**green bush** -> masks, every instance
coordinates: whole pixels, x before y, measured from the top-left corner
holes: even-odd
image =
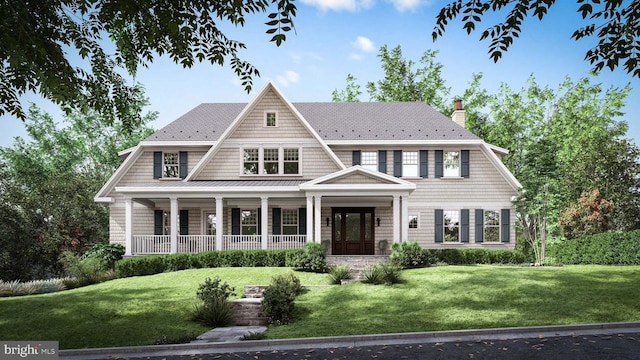
[[[68,276],[75,277],[78,281],[79,286],[84,286],[112,279],[115,276],[112,270],[106,268],[103,259],[96,257],[86,257],[82,258],[69,251],[64,251],[61,256],[60,259],[65,271]]]
[[[513,250],[493,250],[481,248],[467,248],[463,249],[433,249],[425,250],[426,256],[430,264],[466,265],[481,264],[518,264],[527,263],[527,257],[521,251]]]
[[[636,230],[631,232],[609,233],[603,233],[554,243],[548,247],[547,256],[555,258],[556,263],[569,264],[589,264],[612,265],[640,265],[640,230]]]
[[[216,327],[223,327],[233,325],[235,321],[235,310],[229,299],[230,296],[235,296],[235,289],[226,282],[223,282],[217,277],[213,279],[207,278],[204,283],[199,286],[196,294],[200,302],[194,306],[193,320],[201,322],[207,326]]]
[[[325,249],[320,243],[306,243],[302,253],[297,254],[293,261],[292,265],[295,270],[310,272],[321,273],[327,272],[328,268],[326,261],[326,254]]]
[[[302,287],[299,279],[291,273],[287,275],[280,275],[273,277],[270,285],[263,291],[262,308],[262,312],[268,316],[271,324],[278,325],[288,324],[292,318],[295,306],[294,300],[302,291]]]
[[[330,280],[330,284],[334,284],[338,285],[342,284],[342,280],[351,280],[354,276],[352,271],[350,267],[342,265],[337,265],[339,266],[334,266],[330,268],[329,273]]]
[[[89,249],[84,255],[85,258],[96,258],[103,262],[103,266],[107,269],[114,270],[116,262],[122,259],[125,252],[125,247],[120,244],[93,244]]]
[[[415,268],[428,267],[429,265],[427,253],[424,250],[417,242],[403,242],[401,243],[393,243],[392,248],[392,252],[389,259],[392,264],[404,269]]]
[[[17,280],[7,282],[0,280],[0,297],[11,296],[17,296],[48,293],[66,290],[65,282],[67,278],[64,279],[34,280],[35,281],[21,282]]]
[[[390,285],[403,282],[401,275],[401,268],[393,264],[385,263],[371,266],[365,269],[363,273],[363,278],[362,282],[370,284],[377,285],[381,284]]]

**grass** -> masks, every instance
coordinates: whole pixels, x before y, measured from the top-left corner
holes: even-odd
[[[288,325],[269,328],[265,334],[269,339],[280,338],[405,332],[481,328],[607,322],[640,321],[640,266],[570,266],[555,268],[537,268],[506,266],[447,266],[403,271],[404,283],[388,286],[357,283],[330,287],[314,287],[297,298],[295,319]],[[269,284],[271,277],[291,271],[283,268],[221,268],[191,270],[115,280],[82,288],[57,293],[7,298],[0,298],[0,340],[58,340],[62,349],[153,344],[164,337],[170,340],[192,338],[210,329],[189,320],[196,299],[195,290],[206,278],[217,276],[236,288],[239,296],[244,285]],[[296,272],[303,285],[328,284],[328,275]]]

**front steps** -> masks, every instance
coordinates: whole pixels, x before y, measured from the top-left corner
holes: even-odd
[[[262,294],[267,286],[245,286],[243,294],[243,298],[231,301],[233,306],[236,311],[236,326],[267,326],[269,318],[263,314],[261,310],[262,300]]]

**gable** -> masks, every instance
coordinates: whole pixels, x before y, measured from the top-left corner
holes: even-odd
[[[393,182],[383,179],[379,177],[374,177],[369,174],[361,173],[351,173],[346,175],[331,179],[327,181],[320,183],[325,185],[330,184],[393,184]]]

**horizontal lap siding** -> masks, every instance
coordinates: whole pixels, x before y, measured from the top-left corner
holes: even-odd
[[[123,186],[156,183],[163,181],[164,180],[153,179],[153,155],[154,151],[145,151],[129,169],[125,175],[121,179],[116,186]],[[191,171],[202,158],[206,152],[203,151],[188,151],[188,170]],[[113,190],[110,196],[114,195]],[[172,151],[177,150],[172,148]]]
[[[113,205],[109,205],[109,243],[117,243],[125,246],[125,207],[117,207]]]
[[[219,149],[213,158],[204,166],[202,170],[194,180],[219,180],[238,179],[241,169],[240,159],[241,159],[239,148],[228,148],[224,147]]]
[[[381,182],[380,180],[371,178],[371,177],[359,174],[352,174],[352,175],[335,179],[335,180],[323,183],[324,184],[380,184]]]

